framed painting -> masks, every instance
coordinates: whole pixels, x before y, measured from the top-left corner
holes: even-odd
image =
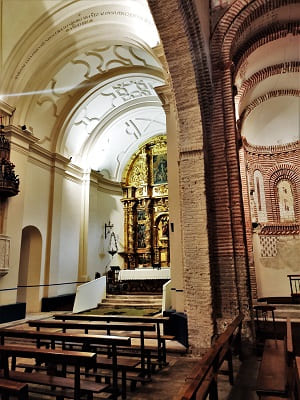
[[[163,184],[167,183],[167,154],[166,153],[162,154],[153,155],[152,161],[153,159],[153,184]]]

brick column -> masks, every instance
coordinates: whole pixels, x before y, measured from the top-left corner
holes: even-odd
[[[211,281],[207,224],[207,215],[202,121],[199,100],[198,82],[196,81],[192,55],[190,49],[189,39],[185,31],[185,21],[179,7],[177,0],[149,0],[148,2],[157,25],[164,48],[170,74],[170,85],[173,90],[178,118],[177,140],[178,144],[178,176],[182,237],[182,252],[184,284],[184,309],[188,316],[189,342],[192,351],[196,354],[211,346],[211,338],[214,332],[212,313]]]

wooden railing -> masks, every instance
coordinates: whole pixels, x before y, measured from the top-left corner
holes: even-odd
[[[289,279],[290,284],[291,296],[293,301],[295,301],[298,296],[300,299],[300,275],[294,274],[296,275],[287,275]]]
[[[232,355],[233,345],[235,345],[238,350],[240,350],[242,321],[244,316],[241,312],[235,319],[217,339],[213,345],[198,362],[190,375],[186,379],[186,383],[182,388],[177,396],[172,400],[204,400],[209,394],[211,400],[218,399],[217,377],[221,366],[225,360],[228,362],[228,373],[230,383],[233,384],[233,378]]]

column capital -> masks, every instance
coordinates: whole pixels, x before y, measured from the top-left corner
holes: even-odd
[[[170,108],[171,104],[175,104],[175,101],[174,96],[171,89],[169,85],[162,85],[164,86],[159,86],[155,88],[155,90],[161,102],[165,112],[168,113],[170,112]]]

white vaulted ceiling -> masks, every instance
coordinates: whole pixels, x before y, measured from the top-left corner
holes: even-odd
[[[155,135],[165,133],[165,115],[160,101],[154,88],[164,84],[164,75],[156,50],[159,43],[159,37],[146,0],[107,1],[103,0],[67,1],[3,0],[3,15],[9,17],[13,10],[16,15],[14,21],[24,21],[23,25],[13,23],[3,27],[5,43],[1,89],[1,99],[16,108],[13,123],[21,125],[26,124],[33,135],[39,139],[38,143],[47,150],[61,154],[82,168],[99,170],[108,180],[120,181],[122,170],[133,153],[144,141]]]
[[[249,143],[262,146],[285,144],[300,140],[299,114],[300,110],[300,81],[299,77],[300,63],[300,49],[299,28],[300,12],[299,3],[292,3],[280,6],[258,18],[242,31],[235,43],[235,48],[239,50],[234,81],[237,91],[235,99],[236,107],[236,118],[240,120],[241,134]]]

